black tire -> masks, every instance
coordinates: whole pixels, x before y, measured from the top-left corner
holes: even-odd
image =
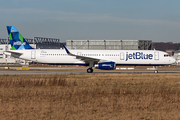
[[[87,71],[87,73],[92,73],[93,71],[93,69],[92,68],[88,68]]]

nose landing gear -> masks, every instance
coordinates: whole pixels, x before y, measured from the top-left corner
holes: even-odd
[[[158,73],[157,66],[154,66],[154,73]]]

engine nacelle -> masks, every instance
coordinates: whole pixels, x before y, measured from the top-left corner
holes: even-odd
[[[101,63],[97,63],[99,64],[95,65],[95,68],[105,70],[113,70],[117,67],[116,66],[115,62],[105,62]]]

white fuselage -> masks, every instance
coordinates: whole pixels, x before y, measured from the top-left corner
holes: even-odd
[[[72,54],[78,55],[80,56],[84,56],[92,58],[99,59],[106,61],[112,61],[116,63],[116,65],[152,65],[150,66],[159,65],[166,65],[171,64],[175,62],[175,59],[167,54],[167,53],[161,51],[151,50],[70,50]],[[69,65],[88,65],[88,64],[78,59],[74,56],[72,56],[68,55],[64,49],[57,50],[43,49],[33,49],[29,50],[16,50],[16,53],[20,53],[23,55],[17,56],[21,59],[27,60],[40,63],[55,64],[60,65],[64,64]]]

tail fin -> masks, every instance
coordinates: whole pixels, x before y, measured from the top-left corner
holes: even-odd
[[[31,47],[23,37],[14,26],[7,26],[7,29],[10,42],[11,46],[12,51],[13,50],[17,50],[30,49],[35,49]]]

